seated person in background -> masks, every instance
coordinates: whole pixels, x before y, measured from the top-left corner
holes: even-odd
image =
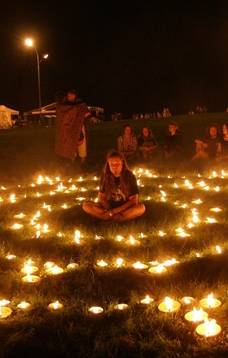
[[[136,154],[137,146],[137,140],[135,135],[134,135],[132,127],[129,125],[125,125],[123,130],[123,134],[117,138],[117,147],[118,151],[124,155],[126,159],[127,158],[132,158]]]
[[[228,160],[228,123],[222,125],[222,131],[221,148],[222,152],[221,155],[221,159],[224,160]]]
[[[221,149],[222,151],[221,143],[221,139],[219,135],[218,134],[218,130],[216,126],[215,125],[211,125],[208,129],[205,139],[195,139],[196,148],[196,152],[192,159],[192,160],[201,159],[208,159],[213,160],[217,159],[221,157]]]
[[[145,127],[142,128],[142,131],[138,138],[138,146],[140,153],[145,160],[149,159],[153,154],[158,145],[154,137],[150,128],[145,126]]]
[[[82,208],[86,213],[96,218],[108,221],[121,222],[133,219],[142,215],[145,211],[145,206],[139,202],[139,193],[136,179],[133,173],[129,170],[124,156],[115,150],[110,152],[107,156],[106,162],[100,184],[100,187],[98,195],[98,203],[87,201],[83,202]]]
[[[171,122],[168,126],[168,134],[165,138],[164,153],[166,159],[173,158],[175,158],[180,155],[181,151],[182,143],[182,135],[179,130],[178,127],[177,123],[173,122]]]

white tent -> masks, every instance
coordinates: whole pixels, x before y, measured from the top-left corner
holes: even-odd
[[[3,105],[0,105],[0,129],[8,129],[12,127],[13,126],[13,122],[12,117],[14,115],[18,115],[19,113],[19,112],[13,109],[7,107]]]

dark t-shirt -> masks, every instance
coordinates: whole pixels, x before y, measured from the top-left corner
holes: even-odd
[[[207,146],[207,151],[209,158],[213,158],[212,159],[216,157],[217,152],[218,144],[221,143],[221,138],[222,137],[218,136],[215,138],[210,138],[212,137],[206,138],[205,142],[207,143],[208,147]]]
[[[224,138],[222,138],[222,143],[221,141],[222,147],[222,155],[224,156],[228,156],[228,140],[224,140]]]
[[[114,177],[113,175],[114,180],[114,184],[108,199],[111,208],[113,208],[118,207],[125,203],[129,198],[131,196],[138,194],[139,192],[136,179],[133,173],[129,171],[128,171],[124,177],[124,183],[126,186],[128,194],[126,195],[121,188],[121,182],[120,177]],[[101,177],[100,188],[100,192],[103,193],[107,194],[107,184],[105,181],[104,176]]]
[[[138,145],[141,147],[145,146],[146,147],[152,147],[156,145],[157,144],[155,138],[151,136],[146,137],[142,135],[141,134],[138,138]]]
[[[167,135],[165,138],[165,148],[167,152],[172,152],[179,151],[182,144],[182,137],[181,133],[178,133],[174,135]]]

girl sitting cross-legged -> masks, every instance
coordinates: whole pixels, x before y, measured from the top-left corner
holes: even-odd
[[[101,178],[100,187],[98,195],[98,203],[90,201],[85,201],[82,206],[82,209],[88,214],[99,219],[108,221],[121,222],[137,218],[145,212],[145,205],[139,202],[139,193],[136,179],[134,175],[130,170],[123,155],[116,150],[110,152],[107,156],[103,174]]]

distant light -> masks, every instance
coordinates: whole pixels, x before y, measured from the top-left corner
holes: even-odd
[[[49,54],[45,54],[41,57],[43,57],[43,59],[47,59],[49,56]]]
[[[24,42],[24,44],[28,47],[33,47],[34,46],[34,42],[33,39],[29,38],[26,38]]]

